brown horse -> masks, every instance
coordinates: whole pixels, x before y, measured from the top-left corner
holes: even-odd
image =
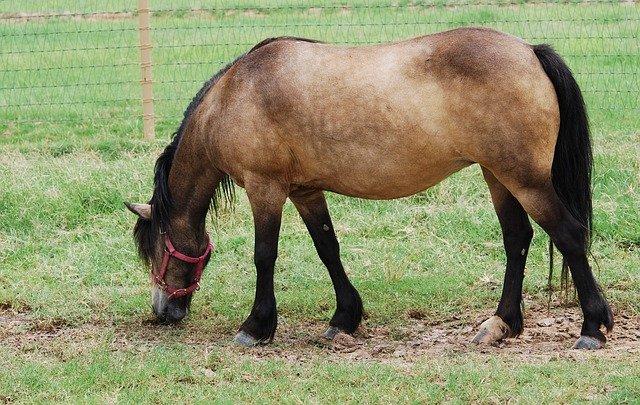
[[[283,204],[288,197],[297,208],[330,275],[336,294],[337,308],[325,336],[355,332],[363,315],[361,298],[345,274],[323,190],[368,199],[394,199],[423,191],[466,166],[480,164],[502,229],[507,261],[502,296],[495,315],[483,323],[473,341],[486,344],[522,333],[523,321],[520,306],[525,263],[533,232],[528,215],[546,231],[570,268],[585,318],[576,348],[600,348],[607,341],[600,327],[613,328],[613,315],[591,272],[587,258],[591,228],[591,150],[587,117],[581,93],[568,67],[548,45],[533,46],[511,36],[487,29],[459,29],[394,43],[360,47],[340,47],[289,37],[265,40],[218,72],[193,99],[174,138],[156,162],[154,192],[149,204],[126,204],[139,217],[134,231],[141,257],[150,264],[154,282],[153,309],[158,318],[171,324],[184,318],[211,248],[204,222],[209,208],[233,197],[233,182],[246,190],[254,218],[257,284],[253,308],[234,339],[245,346],[272,341],[277,323],[273,279]]]

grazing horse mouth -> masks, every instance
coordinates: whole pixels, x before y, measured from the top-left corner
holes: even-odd
[[[188,314],[188,310],[191,299],[191,296],[187,296],[176,299],[169,300],[166,293],[158,286],[154,284],[152,292],[152,310],[158,322],[162,324],[176,324],[183,320]]]
[[[185,307],[184,309],[180,308],[177,310],[172,310],[168,307],[166,307],[160,312],[157,311],[154,306],[153,311],[155,316],[160,324],[168,325],[172,325],[180,323],[188,314],[188,311]]]

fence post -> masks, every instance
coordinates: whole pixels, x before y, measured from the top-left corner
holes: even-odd
[[[139,0],[139,8],[138,12],[139,16],[140,52],[141,58],[141,76],[143,119],[144,139],[151,140],[155,138],[155,122],[153,93],[152,74],[152,67],[151,50],[152,48],[150,36],[150,13],[149,0]]]

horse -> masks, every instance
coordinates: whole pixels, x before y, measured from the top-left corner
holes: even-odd
[[[600,349],[614,323],[612,311],[595,279],[588,262],[592,225],[592,152],[586,108],[579,88],[565,61],[549,45],[531,45],[511,35],[484,28],[462,28],[391,43],[362,46],[337,46],[303,38],[281,37],[264,40],[216,73],[193,98],[177,131],[155,163],[153,195],[148,203],[124,203],[138,218],[133,231],[140,258],[151,268],[153,310],[159,321],[172,324],[184,319],[213,248],[204,224],[208,211],[234,201],[234,184],[245,189],[251,207],[255,233],[254,260],[257,276],[254,305],[233,340],[244,347],[272,342],[278,324],[273,281],[283,206],[288,198],[296,207],[330,276],[336,295],[336,308],[324,336],[330,340],[340,333],[352,334],[358,328],[363,315],[362,299],[345,272],[324,191],[366,199],[395,199],[419,193],[473,163],[481,167],[502,231],[507,264],[502,292],[495,314],[482,323],[472,342],[486,345],[521,334],[524,321],[520,306],[525,265],[533,233],[529,216],[547,233],[570,270],[584,317],[581,332],[573,348]]]

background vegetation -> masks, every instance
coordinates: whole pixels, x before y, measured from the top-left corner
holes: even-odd
[[[312,37],[336,43],[366,43],[397,39],[469,24],[497,27],[534,42],[550,42],[566,57],[582,84],[591,114],[596,158],[594,183],[595,233],[593,251],[596,274],[618,317],[637,320],[640,313],[640,218],[640,135],[638,131],[638,73],[638,13],[636,2],[462,3],[350,2],[349,7],[330,2],[319,8],[310,2],[291,4],[237,1],[233,5],[205,2],[190,10],[175,9],[170,2],[154,1],[153,30],[158,129],[158,141],[141,142],[136,11],[126,1],[85,2],[74,11],[39,0],[23,3],[0,1],[1,77],[0,128],[0,402],[166,402],[174,400],[236,402],[425,402],[429,401],[502,402],[516,398],[524,402],[568,402],[595,399],[606,402],[633,401],[640,397],[637,352],[554,356],[553,351],[527,357],[509,352],[484,352],[471,348],[415,358],[387,358],[383,361],[358,360],[308,340],[323,331],[334,309],[333,288],[292,205],[286,207],[277,266],[276,285],[281,328],[271,349],[240,350],[229,343],[234,331],[247,315],[253,300],[252,227],[248,205],[241,192],[235,211],[210,222],[217,247],[187,321],[179,328],[150,325],[149,283],[130,236],[134,218],[123,208],[122,201],[146,201],[151,195],[153,162],[175,129],[190,98],[217,69],[265,37],[283,34]],[[406,341],[416,323],[429,329],[453,319],[470,326],[492,313],[499,297],[504,265],[500,229],[478,168],[469,168],[424,193],[396,201],[378,202],[328,196],[348,272],[361,293],[368,316],[363,330],[383,330],[389,341]],[[528,305],[546,304],[547,236],[537,228],[524,282]]]

